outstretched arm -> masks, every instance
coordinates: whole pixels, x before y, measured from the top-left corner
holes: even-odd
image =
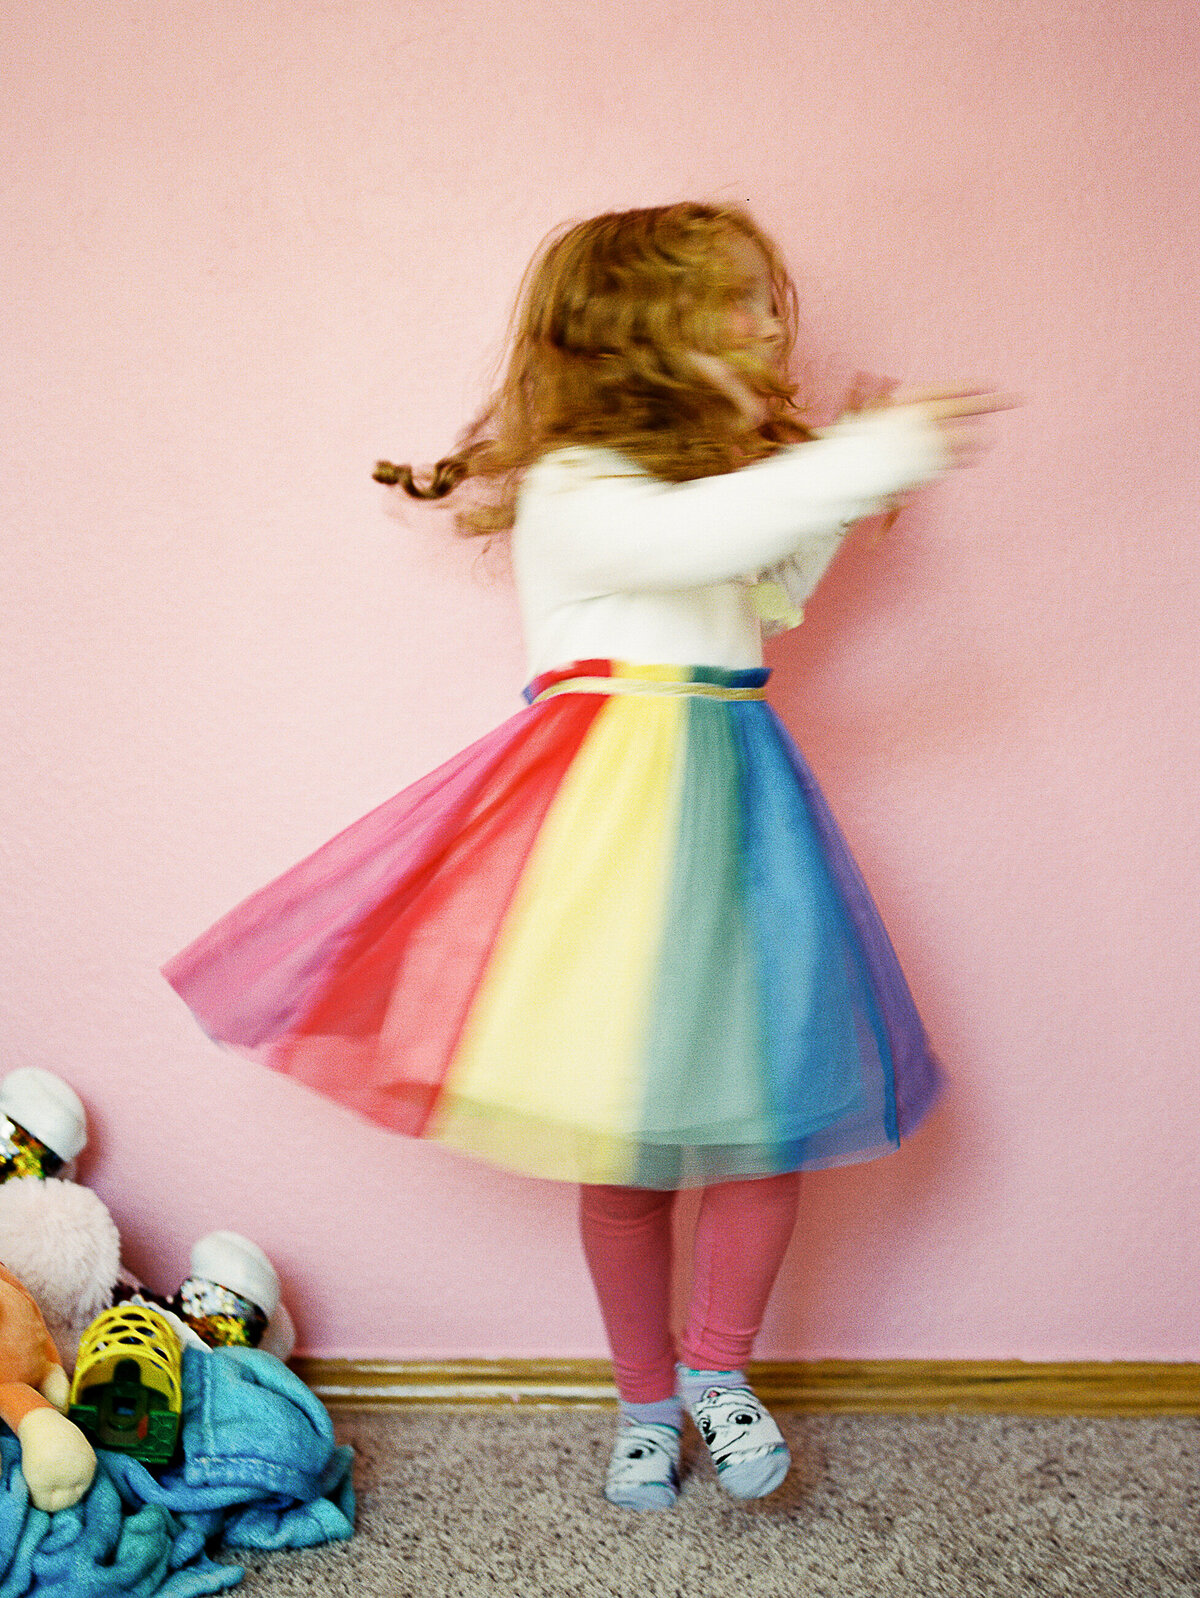
[[[846,418],[808,442],[786,447],[769,459],[733,472],[672,485],[639,473],[615,474],[591,450],[563,451],[547,458],[532,471],[522,535],[550,567],[582,596],[625,590],[666,590],[726,581],[777,563],[814,540],[823,544],[842,526],[880,510],[894,494],[919,486],[968,457],[976,418],[1000,405],[989,396],[956,393],[927,395]]]

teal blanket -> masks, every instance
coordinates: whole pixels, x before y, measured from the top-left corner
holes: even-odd
[[[177,1462],[155,1474],[128,1456],[99,1450],[97,1477],[80,1505],[49,1515],[32,1507],[20,1469],[16,1437],[0,1425],[0,1598],[24,1598],[30,1594],[69,1598],[195,1598],[234,1587],[245,1574],[240,1565],[215,1563],[207,1550],[216,1546],[274,1549],[308,1547],[353,1534],[352,1450],[335,1445],[330,1417],[316,1396],[276,1357],[255,1349],[222,1349],[206,1352],[190,1348],[184,1351],[182,1450]]]

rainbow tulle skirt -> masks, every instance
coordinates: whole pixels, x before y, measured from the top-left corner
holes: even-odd
[[[348,829],[239,907],[167,965],[165,974],[212,1036],[396,1131],[432,1139],[521,1172],[557,1179],[668,1189],[867,1159],[893,1148],[917,1125],[937,1094],[938,1070],[895,955],[869,894],[804,760],[762,695],[768,673],[591,661],[540,677],[527,692],[531,706]]]

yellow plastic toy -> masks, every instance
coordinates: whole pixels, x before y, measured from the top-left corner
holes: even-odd
[[[86,1331],[82,1339],[70,1395],[69,1417],[100,1446],[131,1454],[146,1465],[165,1465],[172,1457],[178,1440],[182,1408],[182,1348],[178,1336],[164,1316],[149,1306],[128,1303],[103,1312]]]

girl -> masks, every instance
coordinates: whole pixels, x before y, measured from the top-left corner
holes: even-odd
[[[461,443],[422,486],[409,468],[381,463],[376,475],[424,498],[463,488],[468,530],[513,529],[513,557],[529,657],[528,708],[355,825],[229,915],[165,969],[210,1034],[399,1131],[434,1139],[522,1172],[581,1184],[582,1239],[611,1347],[621,1410],[605,1496],[634,1509],[665,1507],[676,1497],[682,1412],[690,1411],[730,1494],[754,1499],[778,1487],[790,1463],[783,1438],[743,1375],[796,1216],[798,1171],[875,1157],[916,1128],[937,1094],[937,1069],[897,961],[862,880],[801,756],[764,700],[760,614],[798,611],[852,526],[969,455],[973,421],[998,401],[954,392],[862,411],[815,435],[802,424],[787,367],[795,332],[795,293],[772,243],[740,209],[684,204],[602,216],[559,233],[533,261],[517,307],[505,380]],[[669,1326],[672,1199],[687,1186],[701,1187],[690,1304],[677,1352]]]

